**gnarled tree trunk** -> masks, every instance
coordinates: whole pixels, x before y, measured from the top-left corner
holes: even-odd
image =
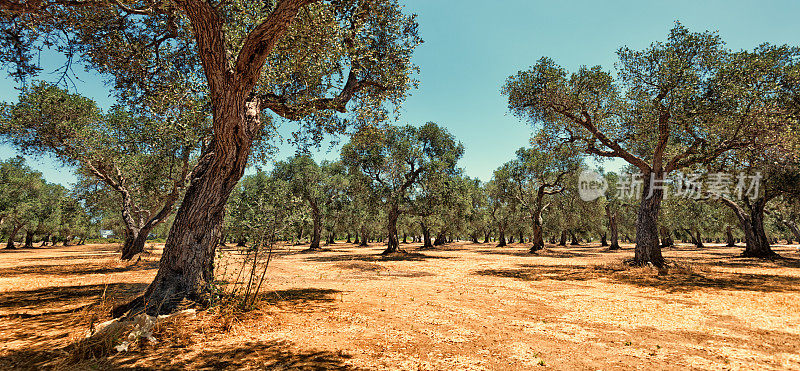
[[[15,240],[16,236],[21,228],[25,225],[22,224],[17,224],[11,231],[8,238],[6,246],[6,249],[14,249],[16,248],[15,244]]]
[[[541,218],[537,217],[538,218],[533,218],[532,223],[532,239],[531,241],[532,245],[529,252],[533,253],[540,250],[544,248],[544,244],[542,223]]]
[[[726,246],[729,247],[734,247],[736,246],[736,242],[733,236],[732,229],[730,225],[726,226]]]
[[[33,239],[34,235],[33,231],[26,231],[24,244],[23,248],[33,248]]]
[[[420,223],[422,231],[423,239],[423,248],[429,248],[433,247],[433,245],[431,241],[430,231],[426,224],[424,223]]]
[[[651,173],[647,173],[643,175],[642,197],[636,220],[636,238],[635,255],[632,264],[639,265],[651,264],[659,268],[663,267],[665,263],[661,252],[658,225],[658,217],[663,197],[663,189],[657,186],[653,187],[663,180],[663,174],[659,173],[652,177],[651,182]]]
[[[505,236],[505,231],[502,227],[500,230],[499,228],[499,234],[497,247],[502,247],[507,246],[507,242]]]
[[[321,250],[320,244],[321,238],[321,233],[322,225],[321,214],[319,210],[316,205],[312,203],[312,222],[313,222],[311,239],[310,243],[309,250],[316,251]]]
[[[155,226],[149,226],[149,229],[126,229],[126,237],[123,243],[121,260],[131,260],[136,254],[143,253],[147,237]]]
[[[567,242],[567,231],[563,229],[560,237],[559,246],[566,246]]]
[[[399,242],[397,230],[397,221],[399,216],[398,207],[393,204],[388,213],[387,230],[387,234],[388,238],[387,247],[382,253],[383,255],[392,253],[399,252]]]
[[[570,245],[575,246],[581,245],[580,244],[580,242],[577,237],[574,231],[570,230],[569,232],[571,239]]]
[[[445,236],[445,232],[444,231],[440,231],[437,235],[434,241],[433,245],[436,246],[444,245],[446,242]]]
[[[731,200],[721,197],[720,199],[723,203],[731,208],[736,216],[744,233],[745,249],[742,255],[746,257],[767,258],[775,258],[780,256],[772,250],[764,228],[764,212],[766,204],[776,196],[772,195],[766,195],[757,199],[751,203],[749,199],[745,198],[745,202],[748,206],[748,210],[746,210]]]

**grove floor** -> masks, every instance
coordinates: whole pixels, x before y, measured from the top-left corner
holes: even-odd
[[[435,250],[416,250],[416,245],[402,245],[412,253],[381,258],[378,244],[367,248],[340,243],[323,252],[302,252],[303,246],[280,248],[267,271],[263,300],[255,311],[224,313],[218,309],[181,317],[156,329],[157,342],[106,357],[64,363],[68,345],[80,340],[92,326],[107,319],[107,309],[142,292],[156,272],[160,246],[155,246],[137,264],[119,262],[116,245],[95,245],[0,251],[0,369],[72,368],[249,369],[400,369],[404,370],[535,369],[590,370],[631,369],[800,369],[800,256],[796,245],[775,247],[786,260],[762,261],[737,257],[742,249],[711,245],[699,251],[689,244],[663,250],[672,265],[669,274],[659,276],[654,269],[625,267],[621,262],[632,255],[631,245],[613,253],[600,246],[551,247],[533,256],[523,244],[500,248],[491,245],[456,243]],[[225,258],[218,260],[218,273],[230,278],[235,271]]]

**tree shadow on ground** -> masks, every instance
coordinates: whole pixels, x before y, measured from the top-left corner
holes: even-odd
[[[353,370],[357,369],[345,363],[352,357],[342,352],[333,352],[321,350],[300,349],[291,342],[280,340],[248,342],[231,346],[219,346],[188,354],[182,349],[173,349],[163,352],[132,352],[108,358],[111,368],[154,369],[199,369],[222,370],[257,369],[280,370]]]
[[[147,270],[155,269],[159,266],[157,261],[141,261],[135,264],[126,266],[110,266],[117,262],[109,264],[108,262],[92,263],[84,263],[72,265],[26,265],[0,269],[0,276],[8,278],[32,274],[66,276],[73,276],[99,274],[106,274]]]
[[[724,272],[715,272],[692,269],[672,269],[669,274],[660,276],[653,270],[649,268],[634,268],[622,266],[592,265],[558,266],[525,264],[513,269],[490,269],[475,271],[475,275],[512,278],[527,281],[555,280],[560,281],[584,281],[605,279],[616,283],[620,283],[643,287],[657,288],[667,292],[687,292],[711,289],[770,292],[795,292],[800,291],[797,277],[765,274],[740,274]]]
[[[106,285],[92,285],[40,288],[42,289],[11,291],[0,294],[0,310],[5,312],[0,323],[0,343],[10,344],[16,342],[23,342],[27,345],[22,349],[0,351],[0,369],[41,369],[43,364],[62,356],[62,352],[55,352],[69,342],[70,338],[77,335],[75,331],[87,331],[94,324],[104,321],[108,316],[105,310],[98,314],[98,308],[104,308],[103,301],[126,300],[144,290],[147,285],[142,283],[117,283]]]
[[[403,253],[387,255],[371,254],[342,254],[322,256],[315,256],[306,258],[305,261],[322,262],[335,262],[358,261],[370,262],[393,261],[422,261],[432,259],[448,259],[451,257],[439,256],[435,256],[413,252],[411,253]]]
[[[491,250],[477,250],[474,252],[489,255],[502,255],[522,257],[540,257],[563,258],[571,258],[594,257],[599,256],[599,253],[584,251],[566,251],[562,248],[555,250],[550,248],[546,248],[533,253],[529,253],[529,247],[527,247],[523,250],[504,247]]]
[[[123,297],[138,294],[146,288],[148,284],[140,283],[115,283],[106,285],[100,284],[76,286],[48,287],[32,290],[9,291],[0,294],[0,308],[5,308],[36,309],[43,306],[55,307],[64,306],[72,302],[78,302],[84,300],[91,300],[98,299],[104,296],[109,297]]]
[[[332,303],[336,301],[335,295],[342,291],[331,289],[309,288],[303,288],[301,289],[293,289],[270,291],[263,293],[260,297],[263,305],[275,306],[281,308],[290,308],[294,311],[303,312],[311,311],[325,304]]]
[[[800,269],[800,259],[790,258],[766,259],[751,258],[739,256],[730,256],[730,254],[714,254],[720,256],[720,258],[710,258],[706,256],[696,256],[686,257],[682,256],[675,259],[684,262],[694,264],[703,264],[717,267],[740,268],[795,268]]]

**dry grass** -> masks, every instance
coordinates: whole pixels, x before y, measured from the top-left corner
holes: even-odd
[[[380,246],[364,248],[339,243],[320,253],[301,252],[304,246],[279,248],[267,274],[266,288],[249,311],[232,300],[193,315],[171,318],[159,323],[153,331],[158,343],[141,342],[123,354],[112,350],[113,344],[85,344],[80,341],[93,326],[108,319],[108,308],[138,294],[154,276],[159,249],[134,266],[117,261],[113,246],[97,245],[0,253],[0,369],[64,368],[69,369],[164,368],[249,369],[622,369],[800,369],[800,264],[795,246],[777,248],[788,260],[770,262],[738,258],[740,250],[714,246],[699,251],[686,245],[663,251],[672,264],[665,276],[648,267],[631,267],[620,263],[631,255],[630,245],[615,253],[600,247],[549,248],[536,255],[527,254],[523,244],[505,248],[457,243],[444,248],[388,257],[379,256]],[[218,266],[235,273],[243,257],[227,253]]]

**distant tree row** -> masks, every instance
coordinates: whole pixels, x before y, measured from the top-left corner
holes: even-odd
[[[23,248],[33,248],[35,243],[40,243],[39,247],[60,242],[66,245],[74,243],[81,244],[89,237],[97,235],[98,224],[93,223],[91,215],[86,209],[81,195],[77,192],[68,190],[61,185],[49,183],[44,180],[41,173],[32,170],[20,156],[0,162],[0,233],[6,242],[5,248],[10,249],[18,248],[21,239]]]

